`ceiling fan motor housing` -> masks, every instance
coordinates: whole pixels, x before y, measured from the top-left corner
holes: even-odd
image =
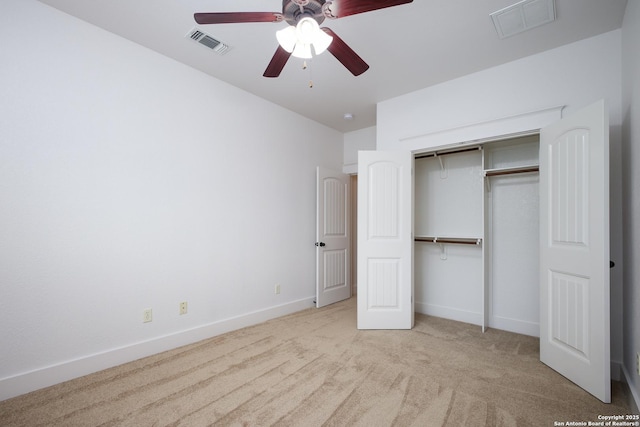
[[[325,14],[326,5],[331,4],[322,0],[285,0],[283,3],[283,13],[285,21],[294,27],[303,17],[309,17],[315,20],[320,26],[327,16]]]

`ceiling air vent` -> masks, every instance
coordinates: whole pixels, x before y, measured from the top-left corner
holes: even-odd
[[[499,37],[503,39],[553,21],[555,20],[555,9],[554,0],[524,0],[517,3],[490,14]]]
[[[195,28],[186,35],[191,39],[211,49],[215,52],[219,54],[223,54],[227,52],[230,48],[230,46]]]

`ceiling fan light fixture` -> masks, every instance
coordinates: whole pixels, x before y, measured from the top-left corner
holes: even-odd
[[[289,26],[276,32],[276,37],[281,47],[295,57],[306,59],[312,58],[311,46],[313,46],[315,54],[319,55],[327,49],[333,40],[333,38],[320,29],[318,24],[313,18],[305,17],[298,22],[296,26]]]

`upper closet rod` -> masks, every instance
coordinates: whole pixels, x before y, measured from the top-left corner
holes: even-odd
[[[455,154],[465,152],[482,150],[482,146],[471,146],[473,147],[468,147],[456,149],[447,150],[438,152],[438,151],[434,152],[416,155],[414,159],[418,159],[430,157],[436,157],[451,154]]]

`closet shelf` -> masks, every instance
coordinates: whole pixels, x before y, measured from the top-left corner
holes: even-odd
[[[524,166],[506,168],[488,169],[484,171],[484,176],[487,177],[504,175],[513,174],[524,173],[539,172],[539,165],[528,165]]]
[[[437,243],[442,244],[446,243],[455,244],[480,245],[482,244],[482,238],[469,238],[447,237],[442,237],[420,236],[416,236],[413,241],[420,242]]]

